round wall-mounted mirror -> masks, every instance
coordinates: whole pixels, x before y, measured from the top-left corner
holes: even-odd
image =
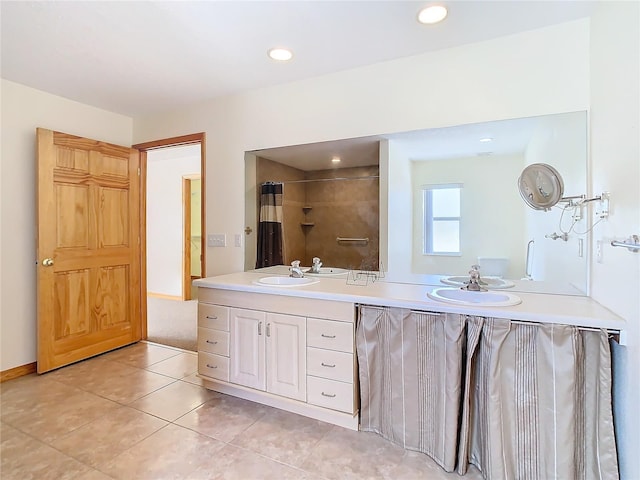
[[[525,202],[532,208],[539,210],[548,210],[559,202],[563,198],[564,184],[560,174],[551,165],[540,163],[536,163],[528,166],[524,169],[518,180],[518,185],[520,194]]]

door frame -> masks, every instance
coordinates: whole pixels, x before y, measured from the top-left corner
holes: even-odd
[[[182,300],[192,300],[192,285],[193,278],[191,268],[192,255],[191,246],[192,237],[191,234],[192,226],[191,217],[192,203],[191,199],[192,191],[192,184],[193,180],[201,180],[200,174],[182,175],[183,214],[183,236],[182,240],[184,249],[183,254],[182,281]],[[202,234],[201,236],[201,252],[200,259],[202,262],[203,248]],[[202,278],[202,268],[198,278]]]
[[[146,224],[147,190],[147,151],[170,147],[194,144],[200,144],[201,158],[201,229],[202,239],[206,238],[206,190],[205,186],[206,170],[206,136],[204,132],[173,137],[136,144],[131,147],[140,151],[140,211],[141,233],[140,238],[141,266],[141,273],[140,277],[141,287],[141,327],[142,339],[147,339],[147,266],[146,255],[147,251]],[[206,249],[202,247],[201,266],[202,277],[206,276]]]

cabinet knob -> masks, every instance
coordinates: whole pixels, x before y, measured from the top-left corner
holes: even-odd
[[[331,335],[321,334],[322,337],[331,339],[336,338],[336,335]]]
[[[214,345],[218,343],[219,342],[215,341],[206,340],[206,343]]]
[[[219,368],[215,365],[206,364],[207,367],[212,369],[216,369]]]
[[[327,397],[332,398],[336,397],[336,394],[328,394],[324,392],[321,392],[321,395]]]

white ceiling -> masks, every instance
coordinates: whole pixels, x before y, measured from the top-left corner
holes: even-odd
[[[557,0],[541,1],[442,1],[449,7],[449,16],[440,24],[433,26],[419,25],[415,19],[419,8],[435,2],[397,1],[174,1],[2,1],[0,5],[1,29],[1,70],[3,78],[90,105],[134,117],[179,108],[208,99],[257,88],[280,84],[434,50],[475,42],[586,17],[594,6],[594,2]],[[294,51],[294,60],[288,63],[275,63],[267,58],[266,51],[273,46],[286,46]]]

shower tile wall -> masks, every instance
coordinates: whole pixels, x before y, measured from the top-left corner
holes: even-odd
[[[258,157],[257,168],[257,180],[259,184],[267,181],[284,182],[283,209],[284,259],[286,265],[296,259],[300,259],[303,265],[310,265],[313,256],[320,256],[324,265],[347,268],[351,267],[359,268],[364,262],[368,268],[378,268],[379,222],[379,178],[295,183],[286,182],[305,179],[309,180],[333,178],[379,176],[378,166],[326,170],[307,172]],[[336,237],[357,238],[368,238],[369,242],[337,242]],[[313,223],[313,226],[305,226],[304,223]]]
[[[315,223],[314,227],[308,227],[306,238],[306,264],[310,264],[312,256],[321,256],[324,265],[348,268],[359,268],[364,262],[368,268],[378,269],[379,221],[379,178],[312,182],[306,184],[306,202],[312,208],[307,215],[307,220]],[[307,172],[307,179],[342,177],[356,177],[377,176],[379,171],[377,166]],[[368,238],[368,242],[336,242],[337,237],[346,238]]]

